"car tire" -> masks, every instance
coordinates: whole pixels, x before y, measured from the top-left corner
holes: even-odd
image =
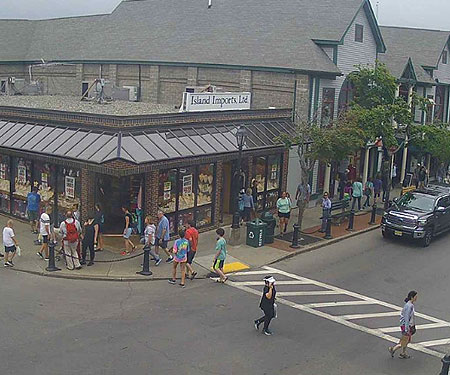
[[[427,247],[431,244],[433,237],[433,233],[431,229],[430,229],[425,232],[425,236],[422,240],[422,245],[423,247]]]

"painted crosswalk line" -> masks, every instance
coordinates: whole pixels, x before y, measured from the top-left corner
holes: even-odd
[[[292,289],[299,289],[299,290],[277,291],[277,303],[338,323],[345,326],[380,338],[393,343],[398,343],[398,338],[389,334],[400,332],[400,327],[392,325],[394,317],[399,317],[402,307],[357,293],[271,267],[266,266],[259,270],[235,272],[227,284],[240,290],[260,296],[261,292],[260,288],[255,288],[265,285],[260,276],[268,274],[283,276],[283,280],[277,281],[278,286],[288,286]],[[437,338],[437,339],[409,344],[411,349],[440,358],[445,354],[434,347],[450,345],[450,338]],[[416,318],[421,318],[427,322],[415,326],[419,330],[429,330],[450,329],[450,322],[425,314],[416,312]],[[379,309],[380,306],[389,311],[379,312],[368,312],[342,315],[338,313],[338,307],[357,308],[364,305],[368,309]],[[379,324],[379,328],[368,327],[363,324],[375,321]],[[295,297],[300,297],[304,300],[311,299],[303,303],[294,302]],[[311,301],[312,297],[320,297],[326,301],[320,302]],[[300,290],[306,285],[313,287],[318,290]],[[388,324],[381,325],[382,321],[388,319]],[[336,296],[346,300],[336,301]],[[320,311],[321,308],[328,311]]]

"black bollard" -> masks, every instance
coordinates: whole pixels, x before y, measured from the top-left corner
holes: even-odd
[[[355,211],[352,209],[350,212],[349,218],[349,222],[347,230],[349,231],[353,231],[354,229],[354,221]]]
[[[149,276],[153,274],[152,273],[150,270],[150,264],[149,266],[150,258],[150,248],[148,247],[144,247],[144,252],[143,267],[142,271],[139,271],[135,273],[138,274],[145,276]]]
[[[327,219],[326,230],[324,239],[332,239],[331,232],[331,219],[329,216]]]
[[[371,220],[370,220],[369,224],[372,225],[376,224],[376,214],[377,206],[375,202],[372,208],[371,216]]]
[[[442,369],[439,375],[447,375],[449,374],[450,360],[450,355],[448,354],[441,360],[443,364],[442,367]]]
[[[55,243],[54,241],[50,241],[49,244],[49,258],[48,267],[46,267],[46,271],[52,272],[56,271],[60,271],[61,269],[56,267],[55,262]]]
[[[300,228],[298,224],[294,224],[293,228],[294,228],[292,244],[291,243],[290,248],[292,248],[297,249],[301,247],[299,244],[299,238]]]

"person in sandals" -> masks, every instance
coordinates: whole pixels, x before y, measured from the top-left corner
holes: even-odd
[[[395,353],[398,349],[402,348],[402,352],[400,353],[399,357],[403,359],[408,359],[411,357],[406,353],[407,345],[411,342],[412,336],[416,333],[415,322],[415,313],[414,304],[417,300],[417,291],[410,291],[406,299],[405,300],[405,304],[401,312],[400,321],[402,336],[398,344],[393,347],[389,347],[389,352],[393,358]]]

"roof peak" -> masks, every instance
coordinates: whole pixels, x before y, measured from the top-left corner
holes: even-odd
[[[427,28],[416,27],[400,26],[380,25],[380,28],[398,29],[410,30],[421,31],[427,31],[434,32],[449,33],[450,35],[450,30],[431,29]]]

